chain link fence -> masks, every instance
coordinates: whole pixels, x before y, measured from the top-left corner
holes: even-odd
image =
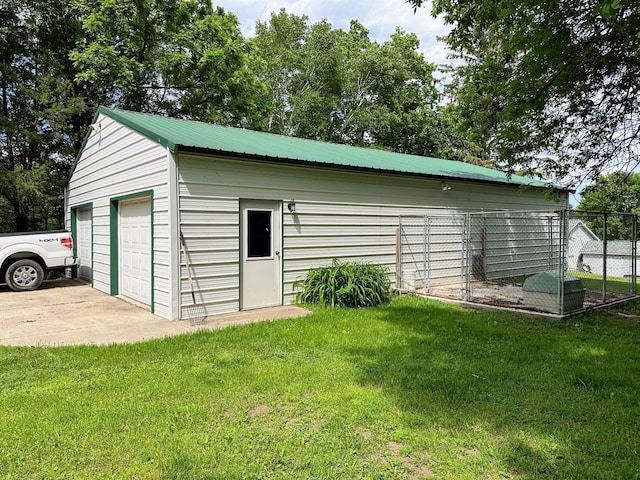
[[[539,212],[519,211],[404,216],[399,218],[396,281],[400,289],[430,295],[498,306],[567,315],[595,306],[635,297],[637,272],[637,215],[570,211]]]

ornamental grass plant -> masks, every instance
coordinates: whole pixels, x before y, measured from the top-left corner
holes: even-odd
[[[390,283],[388,270],[382,266],[356,262],[341,262],[334,259],[331,265],[310,269],[306,277],[296,283],[293,288],[297,290],[297,302],[304,304],[316,304],[334,307],[369,307],[387,303],[390,299]]]

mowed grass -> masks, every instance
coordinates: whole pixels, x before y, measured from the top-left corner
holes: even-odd
[[[606,282],[606,293],[631,294],[632,292],[632,286],[631,279],[622,277],[608,276]],[[585,289],[589,291],[602,291],[603,281],[603,275],[584,272],[570,271],[569,273],[573,276],[580,278]]]
[[[458,307],[409,296],[397,299],[388,306],[359,310],[322,309],[305,318],[275,321],[136,344],[102,347],[0,348],[0,477],[4,479],[95,479],[106,478],[173,479],[505,479],[549,478],[566,479],[631,479],[640,477],[640,327],[637,306],[627,306],[625,317],[614,311],[602,311],[560,322]]]

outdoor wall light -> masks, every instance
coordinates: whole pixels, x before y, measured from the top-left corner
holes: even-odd
[[[296,204],[294,199],[291,199],[287,205],[288,210],[292,213],[295,213],[296,211]]]
[[[451,186],[447,183],[446,182],[442,182],[441,184],[441,188],[443,191],[447,191],[451,190]]]

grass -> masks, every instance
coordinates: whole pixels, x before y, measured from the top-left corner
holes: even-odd
[[[630,295],[631,293],[631,279],[627,278],[611,276],[607,276],[606,289],[607,293],[614,293]],[[580,278],[585,289],[589,291],[602,291],[602,275],[584,272],[574,271],[569,271],[570,274],[575,277]]]
[[[626,306],[626,316],[603,310],[563,322],[532,319],[512,314],[470,310],[409,296],[396,299],[389,305],[368,309],[320,309],[307,318],[269,322],[130,345],[43,348],[0,347],[0,479],[74,479],[127,478],[150,479],[478,479],[583,479],[640,478],[638,393],[640,389],[640,327],[639,306]]]

